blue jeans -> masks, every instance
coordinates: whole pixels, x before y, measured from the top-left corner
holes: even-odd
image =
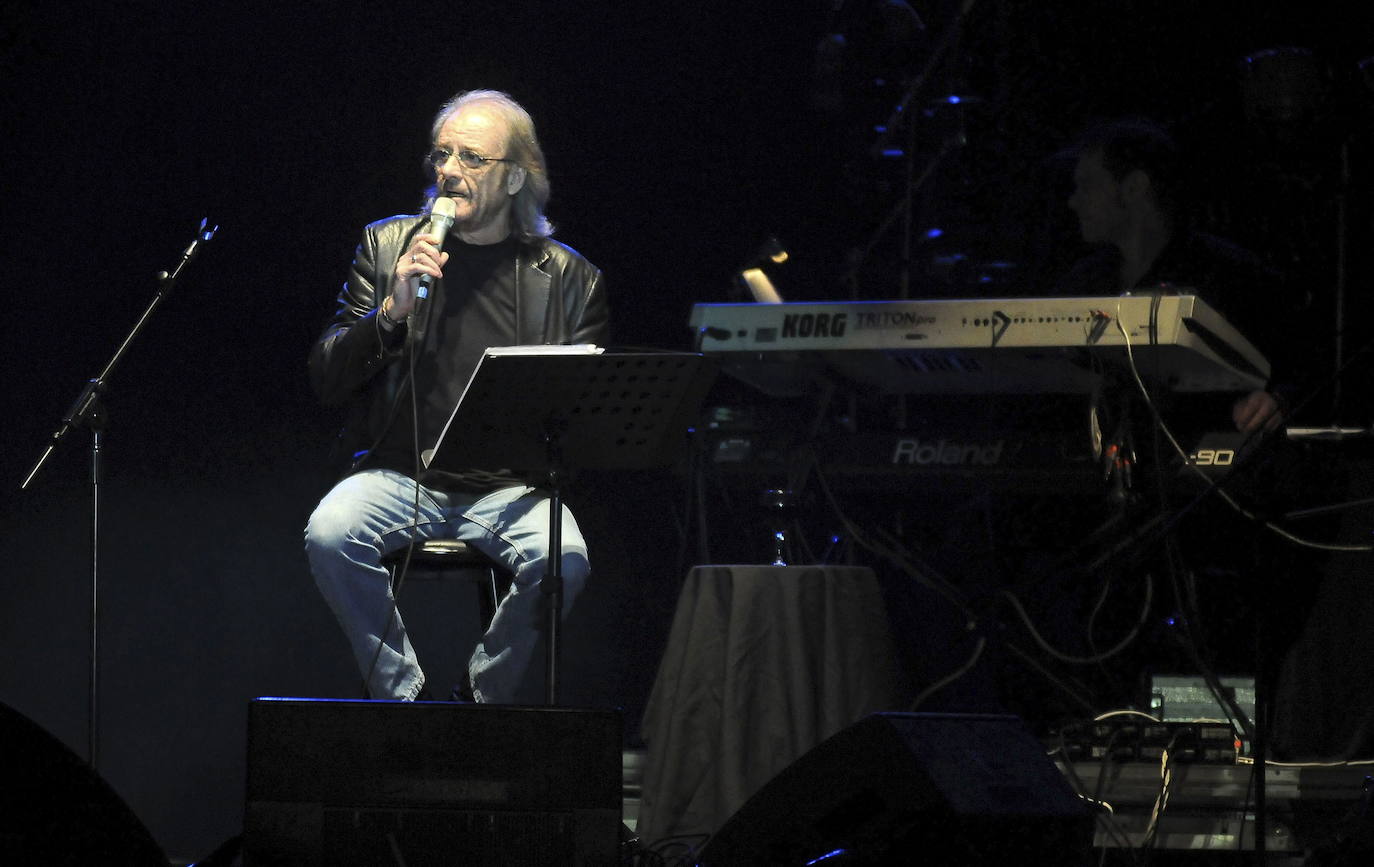
[[[446,493],[420,486],[418,516],[415,509],[415,481],[398,471],[377,469],[360,471],[342,480],[322,499],[309,519],[305,535],[307,556],[317,585],[345,632],[372,698],[414,700],[426,680],[407,635],[381,558],[415,539],[454,538],[467,541],[501,564],[514,576],[509,592],[500,601],[490,625],[467,663],[474,696],[479,702],[511,702],[532,656],[547,614],[540,586],[548,554],[549,502],[546,496],[530,486],[505,488],[483,496]],[[566,612],[585,583],[589,570],[585,541],[566,505],[563,511],[561,562]],[[385,643],[377,650],[385,629]]]

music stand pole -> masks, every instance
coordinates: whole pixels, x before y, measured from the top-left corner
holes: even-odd
[[[548,567],[541,584],[546,606],[546,666],[545,703],[550,706],[557,706],[561,645],[561,619],[564,602],[564,593],[562,569],[562,500],[560,470],[561,464],[561,440],[555,424],[550,424],[545,433],[550,468],[548,473],[550,518],[548,552]]]

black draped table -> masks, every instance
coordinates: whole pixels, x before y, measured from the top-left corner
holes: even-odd
[[[869,568],[838,566],[713,566],[693,567],[683,585],[662,662],[645,711],[641,733],[648,744],[637,833],[647,845],[677,835],[708,835],[716,830],[759,788],[814,746],[868,714],[896,708],[896,663],[886,610],[876,578]]]

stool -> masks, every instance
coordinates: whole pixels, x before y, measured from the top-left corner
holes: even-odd
[[[483,633],[490,623],[501,597],[509,587],[513,577],[496,562],[468,542],[451,539],[427,539],[413,543],[405,580],[439,578],[448,573],[461,573],[463,577],[476,583],[479,590],[479,625]],[[400,569],[406,562],[407,548],[401,548],[385,556],[381,564],[389,571],[394,594]]]

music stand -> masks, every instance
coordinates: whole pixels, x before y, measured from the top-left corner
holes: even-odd
[[[686,431],[715,374],[715,364],[695,353],[607,353],[585,346],[494,347],[485,352],[433,448],[421,456],[426,469],[505,469],[544,476],[550,493],[549,562],[541,587],[547,603],[546,703],[556,705],[563,599],[561,519],[563,474],[570,469],[646,469],[670,464],[686,443]]]

